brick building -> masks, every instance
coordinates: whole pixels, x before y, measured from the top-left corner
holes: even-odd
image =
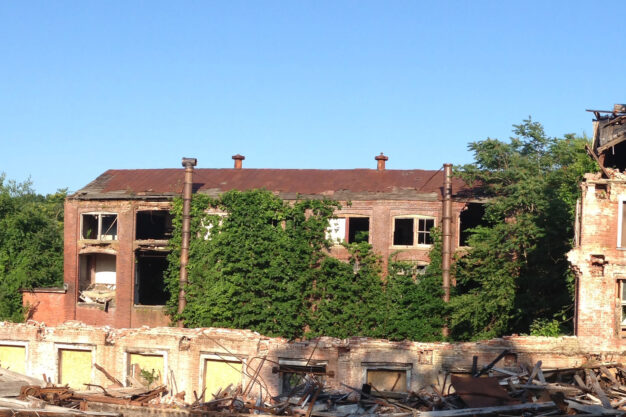
[[[163,273],[167,266],[168,243],[172,230],[169,209],[173,199],[181,195],[184,178],[184,169],[145,169],[141,170],[108,170],[82,189],[67,198],[65,205],[65,229],[64,290],[35,290],[24,293],[24,303],[33,306],[33,318],[51,324],[74,320],[96,325],[108,325],[119,328],[168,325],[168,318],[162,313],[167,296],[163,283]],[[329,236],[336,244],[331,249],[331,254],[341,259],[348,256],[347,250],[339,244],[343,241],[352,242],[364,235],[385,261],[394,252],[397,259],[412,262],[418,274],[428,264],[431,245],[430,229],[441,223],[443,171],[409,170],[389,170],[384,166],[388,158],[382,154],[376,157],[377,169],[327,170],[265,169],[242,169],[243,156],[235,155],[234,169],[195,169],[193,176],[193,192],[216,196],[228,190],[268,189],[286,201],[302,198],[330,198],[344,203],[329,227]],[[468,200],[469,189],[460,179],[452,179],[452,250],[464,245],[465,228],[473,227],[481,216],[482,206]]]
[[[620,347],[626,335],[626,175],[626,105],[616,105],[613,111],[595,111],[593,147],[587,151],[597,160],[602,172],[595,174],[586,174],[584,180],[581,184],[582,196],[577,205],[575,245],[568,255],[576,276],[575,313],[575,334],[580,337],[589,339],[599,346]]]

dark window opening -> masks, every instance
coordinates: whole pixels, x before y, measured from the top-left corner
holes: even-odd
[[[434,219],[419,219],[418,226],[418,244],[429,245],[433,243],[432,237],[430,232],[434,225]]]
[[[134,303],[137,305],[165,305],[170,295],[165,283],[165,274],[169,265],[167,258],[167,253],[146,251],[139,251],[136,253],[135,286],[135,298]]]
[[[394,225],[394,232],[393,245],[399,245],[410,246],[414,245],[414,218],[396,218]]]
[[[94,215],[84,214],[82,217],[83,224],[82,225],[82,235],[83,239],[97,239],[98,233],[98,225],[99,221],[98,219],[98,215]]]
[[[136,240],[143,240],[148,239],[163,240],[168,239],[172,237],[173,226],[172,225],[172,216],[168,210],[155,210],[153,211],[138,211],[136,219]]]
[[[348,218],[348,243],[353,243],[368,242],[369,238],[369,217],[354,217],[352,218]]]
[[[460,246],[468,246],[468,241],[471,234],[470,230],[478,226],[485,225],[484,219],[485,209],[485,205],[478,203],[468,203],[465,209],[460,213]]]
[[[605,150],[602,154],[604,157],[604,166],[611,168],[616,168],[623,172],[626,168],[626,141],[621,142],[614,146]]]

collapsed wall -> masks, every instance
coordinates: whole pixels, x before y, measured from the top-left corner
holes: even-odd
[[[32,322],[25,324],[0,323],[0,365],[33,376],[45,376],[55,383],[67,384],[77,389],[85,389],[85,383],[107,386],[112,383],[98,367],[105,369],[111,376],[125,383],[133,376],[138,377],[137,368],[151,374],[175,392],[185,391],[191,400],[193,391],[208,398],[221,386],[241,384],[250,388],[251,397],[261,392],[276,395],[289,391],[303,373],[315,373],[321,376],[329,387],[342,388],[342,384],[359,388],[364,382],[374,382],[378,388],[390,391],[416,391],[437,381],[438,376],[445,372],[470,371],[474,355],[479,367],[488,364],[505,349],[511,350],[497,365],[501,368],[517,369],[521,366],[531,367],[540,359],[544,369],[575,367],[600,354],[581,344],[580,339],[573,337],[552,338],[516,336],[471,343],[446,343],[392,342],[385,340],[365,338],[338,339],[325,337],[304,341],[289,341],[282,338],[269,338],[248,330],[209,328],[190,329],[174,328],[148,328],[122,329],[88,326],[74,321],[53,328],[39,323]],[[619,360],[620,355],[606,351],[601,354],[604,360]]]

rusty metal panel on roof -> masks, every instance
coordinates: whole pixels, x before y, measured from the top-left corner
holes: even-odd
[[[418,170],[388,170],[382,171],[367,169],[337,170],[290,169],[195,169],[193,178],[194,192],[217,194],[231,190],[265,189],[283,195],[323,196],[334,199],[336,195],[344,199],[369,199],[378,193],[377,200],[383,195],[394,196],[389,199],[413,199],[417,196],[428,198],[429,193],[436,198],[441,194],[443,175],[442,171]],[[179,195],[182,191],[184,173],[183,169],[139,169],[137,170],[109,170],[85,187],[74,194],[73,198],[140,198],[144,196],[159,196],[168,197]],[[454,191],[458,192],[469,188],[462,180],[455,178],[453,182]]]

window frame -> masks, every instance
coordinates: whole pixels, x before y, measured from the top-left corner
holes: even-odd
[[[616,279],[616,288],[617,292],[616,297],[616,307],[619,311],[618,328],[619,333],[624,337],[626,334],[626,293],[626,277],[620,277]]]
[[[380,362],[361,362],[362,372],[362,379],[364,384],[368,384],[368,371],[378,371],[401,372],[405,371],[406,385],[404,391],[399,391],[397,390],[392,392],[410,392],[411,388],[412,369],[413,367],[411,363]]]
[[[350,218],[368,219],[368,236],[367,243],[371,243],[371,237],[372,217],[371,215],[353,214],[343,214],[329,219],[329,223],[326,229],[326,238],[331,241],[332,246],[340,246],[344,243],[357,243],[355,242],[349,242],[350,232]],[[331,229],[333,226],[330,222],[334,220],[344,220],[344,235],[340,239],[342,240],[336,240],[332,239]]]
[[[109,212],[103,211],[101,212],[86,212],[80,213],[80,240],[92,241],[105,242],[114,242],[119,241],[119,214],[114,212]],[[98,220],[98,228],[96,236],[96,239],[90,239],[84,237],[84,216],[86,215],[97,216]],[[116,232],[113,236],[115,238],[109,239],[102,239],[102,216],[104,215],[115,216]]]
[[[419,226],[419,220],[433,220],[433,225],[431,229],[426,232],[420,232],[422,233],[426,233],[430,236],[432,228],[436,227],[437,221],[437,216],[417,215],[392,215],[391,240],[391,248],[428,248],[432,247],[433,243],[426,243],[428,244],[419,243],[419,237],[420,233]],[[396,223],[396,219],[413,219],[413,245],[398,245],[394,244],[395,237]]]
[[[617,231],[616,248],[622,250],[626,250],[626,245],[622,246],[622,230],[624,226],[624,220],[623,215],[626,202],[626,196],[620,194],[618,201],[619,201],[618,208],[618,224]]]

